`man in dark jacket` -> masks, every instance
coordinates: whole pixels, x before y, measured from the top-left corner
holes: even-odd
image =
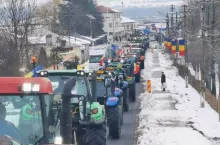
[[[163,89],[164,92],[165,90],[166,77],[163,71],[161,77],[161,82]]]

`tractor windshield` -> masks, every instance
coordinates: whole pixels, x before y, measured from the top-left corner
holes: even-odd
[[[53,87],[54,93],[56,94],[60,93],[61,94],[63,90],[63,88],[67,80],[73,77],[76,78],[76,84],[74,88],[73,86],[72,92],[73,96],[75,94],[85,96],[87,95],[87,91],[85,81],[83,77],[71,76],[63,76],[65,75],[60,76],[56,75],[58,76],[48,76],[48,78],[51,82]]]
[[[43,131],[42,115],[41,111],[40,96],[22,95],[23,96],[15,95],[0,95],[0,137],[2,137],[11,144],[34,144],[37,142],[44,136]]]
[[[104,82],[102,81],[97,81],[96,86],[97,84],[96,88],[96,91],[97,97],[104,97],[105,94],[106,96],[106,88],[104,86]],[[109,88],[107,88],[109,94],[110,92],[111,94],[111,89]]]
[[[102,59],[103,55],[92,55],[90,56],[89,57],[89,63],[100,63],[98,62]]]

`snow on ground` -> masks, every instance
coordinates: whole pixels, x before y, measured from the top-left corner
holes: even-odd
[[[146,80],[151,80],[152,88],[152,94],[144,93],[140,95],[141,102],[140,106],[141,110],[139,116],[139,123],[138,132],[139,136],[138,141],[138,145],[220,145],[220,140],[214,140],[214,138],[220,138],[220,123],[218,120],[218,114],[206,103],[204,108],[200,108],[200,96],[196,90],[189,86],[189,88],[185,88],[185,81],[181,77],[177,75],[177,69],[171,66],[170,56],[161,53],[161,50],[154,50],[153,54],[149,49],[146,55],[145,65],[145,69],[141,76]],[[162,70],[165,74],[167,79],[167,92],[162,92],[160,80]]]

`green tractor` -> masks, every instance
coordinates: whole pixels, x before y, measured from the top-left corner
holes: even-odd
[[[50,70],[38,72],[40,77],[47,77],[51,81],[55,95],[52,107],[52,113],[50,113],[49,118],[53,120],[50,121],[51,128],[49,129],[52,130],[54,138],[53,143],[56,144],[63,144],[86,145],[106,145],[106,120],[105,107],[98,102],[97,101],[97,97],[91,91],[91,87],[88,79],[84,71],[70,70]],[[92,74],[91,79],[96,81],[96,74]],[[92,84],[96,86],[96,83]]]
[[[97,73],[96,84],[97,85],[96,89],[96,93],[97,99],[100,104],[105,105],[106,113],[107,117],[107,121],[109,128],[109,136],[114,139],[119,139],[121,135],[121,126],[123,123],[123,108],[122,110],[123,102],[123,91],[120,89],[116,87],[116,83],[110,72],[100,70],[95,73]],[[110,85],[105,86],[105,80],[108,80],[106,79],[110,80]],[[91,81],[91,85],[93,86],[92,83]]]
[[[124,90],[126,93],[130,94],[129,97],[125,97],[125,98],[129,98],[130,96],[130,100],[133,102],[137,101],[136,100],[136,78],[134,74],[133,76],[133,71],[130,71],[133,69],[131,65],[132,64],[123,64],[123,62],[111,62],[107,64],[105,69],[108,71],[112,71],[116,72],[117,75],[121,75],[123,76],[125,81],[128,83],[128,89]],[[129,108],[129,106],[125,104],[128,104],[128,100],[124,100],[124,105],[125,103],[124,110],[125,111],[127,111]]]

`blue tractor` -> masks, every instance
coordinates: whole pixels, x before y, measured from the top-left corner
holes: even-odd
[[[97,97],[97,100],[100,104],[105,106],[107,118],[107,123],[109,127],[109,136],[114,139],[119,139],[121,134],[121,126],[123,122],[123,111],[122,107],[123,105],[123,99],[122,90],[116,87],[116,79],[114,75],[115,74],[101,70],[97,70],[99,71],[96,71],[97,76],[96,83],[96,91],[95,93]],[[106,83],[105,81],[110,81],[110,83]],[[91,86],[93,86],[92,82],[90,82],[91,84]],[[105,84],[111,84],[106,86]]]

